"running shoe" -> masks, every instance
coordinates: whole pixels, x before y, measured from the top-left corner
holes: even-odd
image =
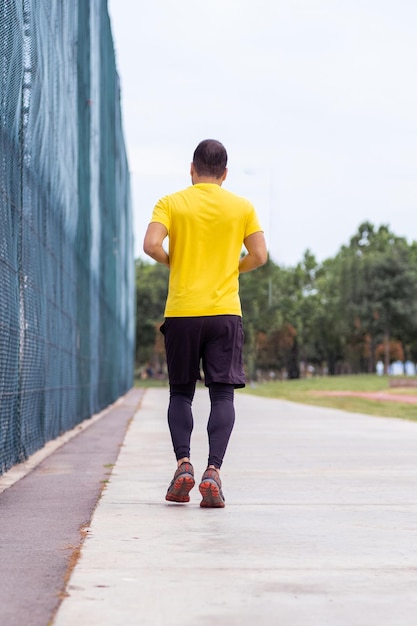
[[[214,468],[207,468],[202,477],[199,489],[203,499],[200,503],[200,506],[206,508],[225,508],[225,499],[222,490],[222,484],[218,470]]]
[[[190,501],[189,493],[194,486],[195,483],[193,466],[188,462],[183,462],[176,471],[167,491],[165,499],[168,501],[184,503]]]

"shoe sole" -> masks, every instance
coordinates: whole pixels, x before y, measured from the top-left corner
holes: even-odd
[[[191,474],[186,474],[178,477],[172,486],[167,493],[165,498],[167,501],[184,503],[190,501],[189,493],[194,486],[195,485],[195,481]]]
[[[206,479],[200,483],[199,488],[201,494],[203,499],[200,503],[200,507],[207,508],[225,508],[225,501],[221,495],[219,486],[215,481],[210,479]]]

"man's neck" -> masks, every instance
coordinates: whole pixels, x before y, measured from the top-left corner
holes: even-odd
[[[193,185],[197,184],[202,183],[216,184],[220,186],[222,185],[223,180],[222,178],[218,178],[206,176],[193,175],[192,181]]]

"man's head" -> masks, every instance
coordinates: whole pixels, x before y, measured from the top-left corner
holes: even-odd
[[[198,179],[212,179],[221,184],[226,177],[227,171],[227,153],[225,148],[218,140],[208,139],[200,142],[195,150],[193,157],[193,161],[191,165],[191,173],[194,183],[194,176]]]

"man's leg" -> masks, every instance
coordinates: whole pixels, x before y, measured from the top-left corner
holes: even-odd
[[[234,400],[234,385],[219,383],[210,383],[209,390],[211,405],[211,410],[207,428],[209,440],[209,452],[208,465],[220,469],[233,428],[235,419]]]
[[[167,492],[165,500],[177,502],[188,502],[190,498],[188,494],[195,484],[193,467],[190,462],[190,443],[193,426],[192,403],[195,391],[195,382],[184,385],[170,385],[170,399],[168,409],[168,422],[174,450],[176,456],[178,469],[175,473]]]
[[[239,316],[231,315],[221,315],[207,318],[204,330],[204,340],[203,367],[205,375],[205,382],[209,389],[211,404],[211,410],[207,427],[209,442],[209,453],[208,466],[202,477],[199,489],[202,496],[201,507],[225,507],[225,502],[219,473],[233,428],[235,419],[234,400],[234,389],[245,385],[245,376],[243,365],[242,351],[244,340],[242,321]]]
[[[222,489],[222,485],[219,473],[234,424],[235,419],[234,402],[234,385],[219,383],[213,383],[209,385],[209,389],[211,404],[211,410],[207,428],[209,439],[209,451],[208,466],[203,475],[199,488],[202,498],[200,506],[208,508],[214,507],[222,509],[225,505],[225,500]]]
[[[193,426],[192,402],[194,397],[196,383],[192,382],[184,385],[170,385],[170,397],[168,409],[168,422],[174,450],[176,456],[177,462],[186,459],[190,459],[190,443]]]
[[[188,493],[194,485],[194,475],[193,468],[190,462],[190,441],[193,428],[192,402],[194,397],[196,382],[200,377],[200,339],[202,318],[178,318],[166,318],[161,328],[165,338],[165,344],[170,385],[170,397],[168,411],[168,422],[174,450],[178,466],[167,492],[166,499],[177,502],[189,502],[189,497]]]

